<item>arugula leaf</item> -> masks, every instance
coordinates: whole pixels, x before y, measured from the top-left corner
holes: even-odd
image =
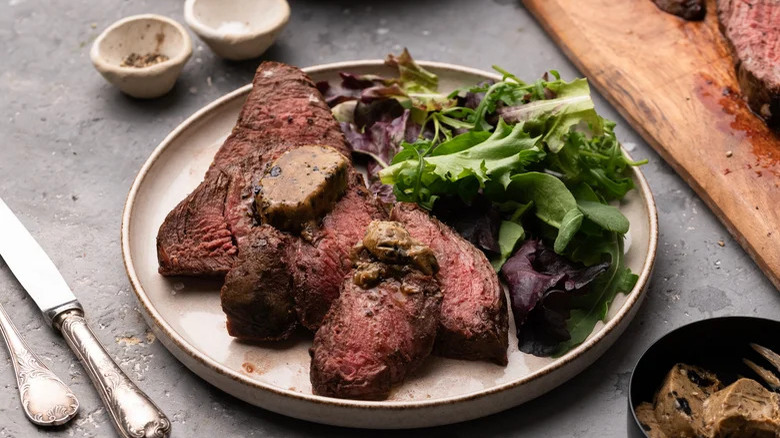
[[[548,155],[545,161],[546,168],[562,174],[562,178],[570,187],[585,183],[602,198],[606,200],[621,199],[630,190],[634,187],[632,179],[627,175],[629,166],[638,166],[647,161],[633,162],[627,159],[621,150],[614,131],[615,123],[601,118],[603,126],[602,135],[589,137],[583,133],[573,129],[566,137],[563,148],[556,153]]]
[[[577,209],[572,209],[567,212],[562,220],[562,223],[554,243],[554,251],[559,254],[563,253],[567,246],[581,226],[583,219],[583,213]]]
[[[501,223],[499,230],[499,235],[498,239],[500,250],[500,255],[491,260],[491,264],[496,271],[499,271],[506,261],[512,254],[518,242],[522,241],[525,236],[525,230],[519,222],[503,220]]]
[[[489,131],[494,127],[486,120],[488,115],[496,111],[499,102],[509,105],[515,105],[523,101],[524,97],[528,94],[527,90],[518,84],[513,82],[502,81],[491,85],[484,91],[485,95],[475,110],[469,121],[474,124],[476,130]],[[480,89],[472,89],[471,92],[478,92]]]
[[[571,189],[571,191],[577,201],[584,201],[601,202],[601,200],[592,188],[588,184],[584,183],[581,183]]]
[[[560,179],[552,175],[538,172],[527,172],[511,176],[511,183],[507,191],[511,198],[525,202],[533,201],[535,206],[535,215],[544,222],[556,228],[560,229],[565,216],[570,211],[578,209],[575,199]]]
[[[588,294],[577,296],[572,296],[572,309],[566,326],[572,338],[561,343],[553,356],[559,357],[584,341],[592,332],[597,322],[605,319],[610,305],[618,292],[629,293],[638,279],[625,264],[623,249],[623,236],[611,232],[606,240],[602,239],[594,243],[594,251],[607,255],[610,260],[610,265],[608,270],[595,279]]]
[[[630,225],[628,220],[616,207],[596,202],[584,200],[577,200],[578,209],[589,219],[606,230],[616,232],[623,234],[627,233]]]

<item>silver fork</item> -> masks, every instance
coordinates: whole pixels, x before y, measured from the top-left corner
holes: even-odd
[[[780,378],[771,371],[758,365],[749,359],[743,358],[743,362],[762,378],[773,391],[780,392]],[[750,346],[758,353],[777,369],[778,373],[780,373],[780,355],[767,348],[751,342]]]
[[[49,370],[29,348],[19,334],[0,304],[0,330],[6,342],[16,376],[18,388],[24,412],[30,421],[37,425],[44,426],[52,426],[64,424],[77,415],[79,403],[76,397],[66,384],[61,381],[53,372]]]

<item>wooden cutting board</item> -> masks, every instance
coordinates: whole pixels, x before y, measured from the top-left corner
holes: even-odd
[[[527,7],[572,61],[645,139],[703,199],[776,286],[780,289],[780,136],[770,131],[760,119],[751,113],[741,98],[729,49],[719,30],[715,2],[709,0],[707,16],[703,22],[689,22],[659,10],[651,0],[522,0]]]

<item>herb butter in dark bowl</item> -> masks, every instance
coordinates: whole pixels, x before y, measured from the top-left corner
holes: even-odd
[[[751,347],[751,343],[760,345],[780,354],[780,321],[751,317],[723,317],[703,320],[678,328],[659,339],[643,354],[633,371],[629,387],[628,414],[628,434],[629,438],[693,436],[722,436],[719,426],[740,428],[735,436],[774,437],[772,429],[780,426],[780,395],[766,390],[764,381],[743,362],[744,358],[775,372],[780,378],[780,373]],[[749,412],[753,405],[741,403],[740,397],[749,398],[762,412]],[[765,432],[750,431],[755,427],[766,428]],[[743,414],[759,420],[744,421]],[[742,410],[736,416],[734,409]],[[723,421],[730,414],[733,418]],[[670,429],[674,431],[672,435],[667,433]]]

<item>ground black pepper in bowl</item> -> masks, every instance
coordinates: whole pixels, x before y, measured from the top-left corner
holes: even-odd
[[[120,65],[122,67],[127,67],[142,68],[151,66],[168,60],[170,58],[164,54],[156,53],[152,53],[142,54],[132,53],[124,58]]]

